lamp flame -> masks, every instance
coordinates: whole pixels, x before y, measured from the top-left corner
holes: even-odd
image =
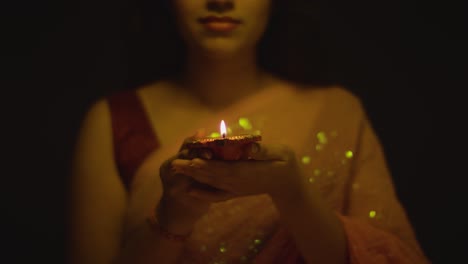
[[[226,136],[226,130],[227,132],[226,127],[224,120],[222,120],[220,126],[220,133],[224,139]]]

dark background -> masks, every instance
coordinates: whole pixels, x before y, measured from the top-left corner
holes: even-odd
[[[330,18],[323,24],[333,32],[332,62],[336,64],[336,75],[344,85],[361,96],[386,150],[399,197],[407,210],[423,249],[434,263],[457,263],[467,258],[468,235],[464,213],[467,207],[464,202],[466,170],[465,137],[462,127],[466,121],[462,91],[467,89],[466,77],[467,73],[465,48],[467,40],[465,7],[448,1],[434,3],[413,1],[344,1],[332,0],[325,5]],[[2,6],[2,72],[2,148],[4,155],[2,179],[1,257],[7,263],[26,263],[32,260],[51,263],[63,263],[64,251],[65,187],[69,157],[82,115],[91,102],[98,97],[111,91],[126,88],[125,46],[122,17],[126,10],[127,0],[62,1],[29,1]]]

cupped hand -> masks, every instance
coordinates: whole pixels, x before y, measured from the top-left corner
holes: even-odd
[[[233,197],[232,193],[211,186],[207,184],[202,183],[180,171],[172,164],[176,160],[185,160],[196,157],[192,156],[186,146],[187,143],[195,138],[200,137],[200,135],[196,135],[185,139],[178,153],[174,156],[166,160],[160,167],[160,176],[163,188],[163,194],[157,209],[158,220],[164,226],[175,233],[186,233],[190,232],[194,222],[208,211],[210,204],[222,201],[227,200]],[[208,156],[199,153],[205,158]]]
[[[237,196],[242,196],[260,194],[270,194],[273,199],[289,199],[297,194],[301,189],[302,174],[293,150],[285,145],[271,145],[254,143],[249,154],[250,160],[229,161],[207,160],[198,158],[190,159],[176,159],[171,162],[176,171],[192,178],[197,181],[214,187]],[[191,192],[194,197],[198,196],[198,190],[192,190]]]

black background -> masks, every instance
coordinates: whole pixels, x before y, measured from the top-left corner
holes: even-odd
[[[328,26],[336,34],[333,60],[338,65],[337,74],[346,86],[361,96],[386,150],[399,197],[407,210],[423,249],[434,263],[458,263],[468,257],[465,251],[468,245],[464,198],[466,189],[465,134],[461,128],[466,121],[462,91],[467,89],[466,77],[467,73],[465,48],[467,41],[465,8],[460,4],[449,2],[421,3],[413,0],[384,3],[380,1],[327,1]],[[6,263],[25,263],[32,260],[51,263],[63,263],[64,251],[65,187],[69,157],[80,120],[87,106],[96,98],[110,91],[125,88],[126,69],[124,56],[126,48],[121,35],[121,12],[126,8],[127,0],[64,1],[27,1],[2,7],[2,76],[1,99],[3,154],[1,184],[2,206],[1,259],[7,259]]]

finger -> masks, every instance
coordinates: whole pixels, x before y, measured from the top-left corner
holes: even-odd
[[[199,168],[206,167],[204,160],[197,158],[190,160],[180,159],[176,159],[171,162],[171,166],[175,168],[178,168],[183,169],[192,167]]]
[[[183,149],[181,148],[177,154],[169,158],[162,163],[159,168],[160,176],[163,177],[167,177],[172,168],[172,166],[171,164],[173,160],[178,159],[193,159],[189,157],[189,150],[187,149]]]
[[[173,167],[172,163],[174,160],[183,159],[188,159],[188,151],[186,150],[184,150],[177,153],[177,154],[167,159],[161,164],[160,169],[160,174],[161,176],[165,176],[171,172],[174,173],[179,172]]]
[[[170,176],[171,178],[171,174],[172,164],[171,166],[172,161],[176,158],[172,157],[163,162],[159,168],[159,174],[162,180],[169,178]]]
[[[191,159],[190,157],[190,153],[188,149],[181,149],[176,155],[174,159],[171,160],[172,163],[172,160],[177,159]]]
[[[224,186],[222,184],[219,177],[218,177],[209,170],[204,169],[193,161],[201,160],[202,159],[187,160],[183,160],[179,159],[173,161],[172,166],[178,171],[179,171],[185,175],[190,177],[199,182],[213,186],[217,188],[223,189]]]
[[[173,196],[176,196],[182,193],[184,193],[188,191],[193,182],[193,179],[182,174],[177,173],[173,175],[173,179],[171,179],[171,184],[165,188],[168,188],[163,191],[167,192]]]
[[[193,180],[189,177],[183,174],[181,170],[177,168],[172,166],[172,162],[177,159],[178,159],[179,154],[166,160],[160,167],[160,177],[163,183],[166,187],[168,187],[172,188],[172,186],[181,186],[181,188],[187,188],[188,184],[189,182]],[[184,181],[188,182],[188,183],[184,183]]]
[[[273,145],[261,144],[254,142],[248,146],[246,151],[248,158],[252,160],[269,161],[285,161],[289,159],[289,149],[282,145]]]
[[[209,192],[216,192],[222,190],[215,187],[211,186],[207,184],[202,183],[198,181],[196,181],[192,179],[192,184],[190,185],[190,189],[198,189]]]
[[[247,164],[252,164],[252,162],[242,161],[235,161],[235,162],[216,160],[207,160],[196,158],[191,160],[187,160],[177,159],[172,162],[172,166],[183,173],[185,173],[190,176],[196,178],[201,181],[210,181],[209,184],[216,184],[218,183],[217,179],[219,179],[218,174],[225,176],[232,175],[236,175],[238,166],[240,164],[246,163]]]
[[[188,139],[187,139],[179,151],[180,154],[182,154],[178,156],[183,159],[189,159],[200,158],[209,160],[213,158],[214,155],[212,150],[208,148],[192,147],[190,146],[193,141],[194,140]]]
[[[204,129],[200,129],[196,131],[192,136],[185,138],[179,150],[180,151],[186,149],[187,144],[191,142],[196,139],[204,137],[205,135],[206,134]]]
[[[230,178],[237,176],[241,173],[251,171],[249,172],[255,171],[255,167],[260,165],[253,162],[245,161],[238,161],[234,162],[214,160],[205,160],[197,158],[192,160],[174,160],[172,164],[174,168],[176,168],[186,175],[193,178],[198,181],[205,183],[224,190],[230,190]],[[261,164],[266,162],[257,162]]]
[[[189,154],[190,153],[188,156],[192,159],[199,158],[209,160],[213,158],[213,153],[211,149],[207,148],[193,148],[189,150]]]
[[[198,156],[196,157],[208,160],[211,160],[213,157],[213,151],[211,149],[205,148],[201,148],[199,151]]]
[[[209,191],[198,188],[192,188],[188,191],[188,195],[195,198],[203,201],[212,202],[219,202],[224,201],[230,199],[234,197],[234,195],[228,192],[220,190],[214,191]]]
[[[186,160],[178,161],[176,163],[184,172],[186,174],[201,181],[209,182],[209,184],[228,191],[234,192],[234,185],[239,182],[240,179],[248,179],[262,175],[269,175],[273,171],[280,170],[288,161],[278,160],[241,161],[228,161],[210,160],[210,161],[199,159],[194,159],[190,161]]]

